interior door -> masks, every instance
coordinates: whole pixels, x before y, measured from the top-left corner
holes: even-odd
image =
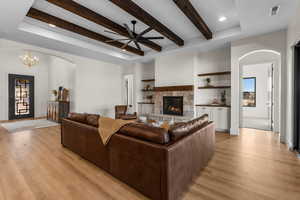
[[[18,75],[14,74],[10,74],[8,75],[9,85],[9,120],[28,118],[33,118],[34,116],[34,77],[32,76]]]

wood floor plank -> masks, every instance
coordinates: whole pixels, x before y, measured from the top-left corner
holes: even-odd
[[[59,199],[70,200],[95,199],[100,200],[148,200],[144,196],[82,158],[61,146],[60,139],[60,126],[9,133],[0,126],[0,200],[55,200]],[[288,151],[286,146],[279,142],[279,136],[275,133],[250,129],[243,129],[240,136],[231,137],[226,133],[216,133],[216,152],[209,164],[195,180],[187,192],[183,195],[182,199],[187,200],[270,200],[300,200],[300,162],[294,153]]]

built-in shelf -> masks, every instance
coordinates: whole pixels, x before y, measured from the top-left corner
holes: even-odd
[[[155,104],[152,102],[138,102],[138,104]]]
[[[198,89],[224,89],[231,88],[231,86],[206,86],[202,87],[198,87]]]
[[[199,104],[194,106],[201,107],[232,107],[229,105],[223,105],[209,104]]]
[[[149,90],[142,89],[142,92],[153,92],[154,90],[153,89]]]
[[[140,81],[144,82],[154,82],[156,80],[154,79],[145,79]]]
[[[223,72],[216,72],[210,73],[198,74],[199,77],[206,76],[213,76],[226,75],[230,75],[231,73],[231,71],[225,71]]]

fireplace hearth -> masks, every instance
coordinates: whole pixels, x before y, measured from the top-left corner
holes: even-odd
[[[170,115],[184,116],[183,115],[183,96],[164,96],[163,99],[163,114]]]

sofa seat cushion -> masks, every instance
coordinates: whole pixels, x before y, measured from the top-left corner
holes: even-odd
[[[82,123],[87,124],[87,114],[85,113],[81,114],[83,113],[69,113],[68,118],[70,120]]]
[[[183,122],[177,123],[171,127],[170,126],[169,133],[172,141],[175,141],[185,136],[195,132],[202,128],[203,127],[208,123],[208,115],[206,114],[204,115],[188,122]]]
[[[99,119],[100,115],[94,114],[87,114],[87,119],[86,117],[87,124],[95,127],[99,127]]]
[[[170,142],[170,138],[168,133],[164,128],[154,127],[148,125],[143,123],[133,123],[125,126],[120,129],[119,132],[121,134],[129,136],[143,140],[148,141],[159,144],[166,144]]]

